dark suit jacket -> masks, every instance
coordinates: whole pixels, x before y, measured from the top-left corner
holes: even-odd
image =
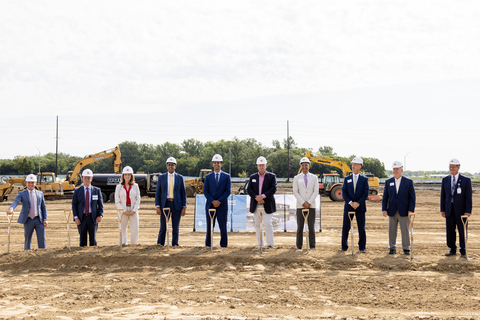
[[[408,212],[414,212],[416,200],[416,196],[414,187],[413,180],[402,176],[398,192],[398,194],[396,190],[396,185],[395,178],[393,177],[385,181],[385,184],[382,202],[382,211],[387,211],[388,216],[394,216],[398,210],[400,216],[408,216]]]
[[[466,213],[472,213],[472,188],[471,183],[471,179],[459,174],[453,197],[453,202],[455,214],[458,218]],[[451,213],[451,204],[452,200],[451,189],[452,189],[451,182],[452,176],[450,175],[442,179],[441,196],[441,212],[445,212],[447,218]],[[458,188],[462,189],[461,190],[461,194],[458,193]]]
[[[204,188],[204,194],[206,198],[206,204],[205,209],[208,214],[208,209],[216,209],[220,211],[228,211],[228,198],[231,192],[231,179],[230,175],[222,171],[221,170],[218,185],[215,179],[215,172],[210,173],[205,177]],[[211,203],[215,200],[222,202],[219,207],[215,208]]]
[[[264,205],[265,211],[267,214],[276,212],[276,205],[274,195],[277,189],[277,183],[275,174],[269,172],[265,172],[265,176],[262,187],[262,193],[266,196]],[[254,213],[257,205],[257,201],[255,200],[255,196],[259,195],[259,174],[258,172],[250,176],[247,191],[250,197],[250,212]]]
[[[97,216],[103,217],[103,200],[102,193],[100,188],[94,186],[90,186],[91,193],[90,196],[90,204],[93,221],[95,224]],[[74,190],[74,193],[72,199],[72,207],[73,217],[77,216],[82,223],[84,217],[85,201],[85,189],[83,185]]]
[[[27,221],[29,214],[31,205],[30,200],[29,190],[27,189],[20,191],[10,207],[15,209],[21,201],[22,204],[22,208],[17,222],[23,224]],[[43,194],[40,190],[35,190],[35,194],[37,198],[37,211],[39,215],[40,222],[43,222],[43,220],[47,220],[47,212]]]
[[[353,178],[353,174],[344,178],[342,189],[342,194],[344,201],[345,199],[344,211],[366,212],[366,206],[365,202],[369,195],[369,191],[368,178],[359,174],[355,192],[354,191]],[[355,211],[349,204],[350,201],[359,203],[359,206]]]
[[[174,204],[176,210],[180,210],[187,205],[186,200],[186,196],[185,185],[183,176],[177,173],[174,173]],[[163,209],[166,205],[167,199],[169,194],[168,181],[167,181],[169,173],[167,172],[160,175],[157,182],[155,200],[155,205],[160,207],[163,213]]]

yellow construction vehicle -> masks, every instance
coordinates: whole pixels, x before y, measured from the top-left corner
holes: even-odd
[[[342,184],[340,181],[339,176],[335,174],[326,174],[321,176],[319,182],[319,187],[320,193],[329,196],[331,200],[336,201],[343,201],[341,188]],[[352,173],[350,167],[344,162],[332,159],[323,155],[314,154],[310,151],[308,151],[305,156],[307,158],[312,162],[314,162],[326,165],[335,167],[341,169],[344,177]],[[370,195],[378,195],[378,190],[374,188],[379,188],[379,179],[370,173],[361,173],[367,177],[370,189]],[[302,172],[300,168],[299,173]]]
[[[107,159],[113,157],[114,163],[114,173],[121,173],[122,169],[122,166],[120,149],[116,145],[116,147],[108,150],[99,152],[95,154],[89,155],[84,158],[77,163],[74,168],[73,171],[69,171],[66,176],[65,182],[62,183],[64,191],[73,191],[74,189],[82,184],[82,181],[80,173],[81,169],[89,164],[99,161]]]
[[[188,180],[185,181],[185,184],[187,197],[192,197],[196,195],[194,194],[203,194],[203,188],[206,175],[212,172],[212,170],[210,169],[201,169],[200,172],[199,178]]]
[[[12,192],[15,187],[15,184],[20,184],[19,188],[18,186],[18,191],[22,191],[26,186],[25,179],[24,177],[20,178],[10,178],[2,177],[2,179],[0,179],[0,202],[2,202],[8,200],[8,195]]]
[[[80,173],[81,169],[89,164],[113,157],[114,159],[114,169],[115,173],[121,173],[122,168],[121,155],[119,148],[117,147],[86,156],[75,165],[74,170],[67,173],[65,181],[58,181],[54,173],[50,172],[39,172],[37,175],[37,181],[36,188],[44,193],[45,198],[50,198],[63,196],[65,193],[69,193],[73,194],[74,189],[82,184],[82,181]],[[11,178],[7,181],[3,181],[0,185],[0,202],[7,199],[9,193],[11,193],[13,189],[13,184],[18,183],[26,187],[25,182],[25,178]]]

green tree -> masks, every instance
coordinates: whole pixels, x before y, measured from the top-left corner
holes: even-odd
[[[20,174],[30,173],[33,172],[34,168],[34,165],[32,161],[27,158],[29,157],[23,156],[17,156],[14,158],[14,162],[17,169]]]

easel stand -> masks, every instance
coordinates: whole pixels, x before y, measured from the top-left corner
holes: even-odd
[[[210,249],[211,247],[211,252],[213,252],[213,236],[214,222],[214,218],[216,213],[216,209],[209,209],[208,211],[210,219],[210,238],[211,244]]]
[[[72,212],[71,210],[64,210],[64,214],[66,219],[67,227],[67,231],[68,243],[69,251],[71,251],[71,250],[70,231],[69,230],[69,223]]]
[[[170,208],[165,208],[164,207],[163,212],[166,222],[166,226],[167,246],[167,250],[168,252],[170,248],[169,235],[169,226],[170,212]]]
[[[353,219],[355,215],[355,212],[348,212],[348,216],[350,221],[351,226],[350,231],[351,231],[352,245],[351,244],[352,250],[352,257],[354,254],[354,236],[353,223]]]
[[[121,250],[123,246],[122,243],[122,228],[121,226],[123,214],[124,214],[124,210],[122,209],[118,209],[117,212],[118,221],[119,225],[119,245]]]
[[[468,218],[470,218],[466,215],[462,215],[461,218],[464,229],[465,247],[465,254],[466,260],[472,260],[472,258],[469,258],[467,254],[467,249],[468,231]]]
[[[413,224],[415,217],[415,213],[409,213],[408,216],[410,223],[410,228],[411,246],[411,254],[409,258],[412,259],[418,259],[418,257],[414,256],[414,252],[413,247],[414,249],[413,242],[414,237],[413,234]]]

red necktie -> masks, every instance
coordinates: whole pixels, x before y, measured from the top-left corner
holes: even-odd
[[[85,212],[84,210],[85,214],[86,214],[90,213],[89,204],[89,188],[86,189],[85,204]]]

